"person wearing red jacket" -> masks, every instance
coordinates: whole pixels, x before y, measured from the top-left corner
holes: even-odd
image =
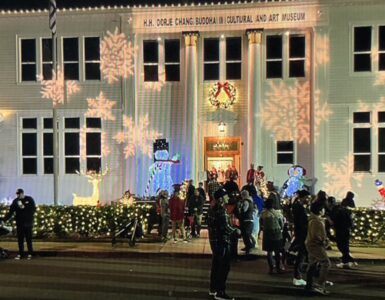
[[[172,224],[172,236],[174,240],[174,244],[175,243],[177,242],[176,233],[176,226],[178,226],[180,231],[181,231],[183,239],[184,242],[187,243],[186,235],[184,225],[185,200],[180,198],[180,185],[175,183],[174,188],[174,192],[170,199],[169,204],[170,213],[170,217]]]

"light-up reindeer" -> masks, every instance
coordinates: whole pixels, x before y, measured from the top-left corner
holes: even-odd
[[[106,170],[102,173],[98,173],[94,171],[90,171],[86,173],[81,172],[77,171],[75,172],[79,175],[88,178],[88,182],[92,184],[93,188],[93,191],[91,196],[85,197],[79,196],[75,194],[73,194],[73,205],[76,206],[82,205],[97,206],[99,203],[99,185],[102,180],[104,176],[106,176],[109,171],[107,167]]]

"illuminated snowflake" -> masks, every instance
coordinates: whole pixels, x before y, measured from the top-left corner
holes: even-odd
[[[362,173],[354,173],[353,170],[354,160],[354,156],[351,154],[337,162],[323,163],[322,166],[327,180],[324,185],[323,189],[329,194],[339,198],[343,198],[347,191],[353,190],[353,183],[356,183],[358,187],[361,187],[361,183],[364,176]]]
[[[126,131],[119,132],[113,137],[117,142],[119,144],[126,144],[124,150],[125,155],[126,159],[135,155],[138,149],[140,149],[142,153],[148,155],[151,159],[152,155],[152,143],[162,135],[156,131],[147,129],[150,124],[148,114],[139,119],[138,125],[135,124],[131,117],[123,116],[123,126]]]
[[[330,41],[328,36],[326,35],[319,35],[316,40],[316,44],[314,58],[315,56],[314,64],[315,62],[315,67],[317,67],[328,64],[330,61]]]
[[[375,83],[374,81],[374,86],[380,86],[385,85],[385,73],[383,72],[378,72],[376,76]]]
[[[144,84],[145,89],[147,89],[155,91],[160,92],[163,87],[165,84],[165,73],[163,72],[161,72],[158,77],[158,81],[145,81]],[[144,77],[144,74],[143,75]]]
[[[84,127],[80,129],[80,158],[84,161],[87,157],[86,149],[87,133],[96,132],[100,132],[96,130]],[[102,157],[106,157],[110,155],[111,151],[107,141],[106,133],[105,132],[101,132],[101,154]]]
[[[385,110],[385,97],[381,97],[379,101],[376,103],[369,103],[365,101],[360,100],[358,101],[359,105],[358,107],[358,111],[363,112],[371,111],[373,110],[374,112],[383,111]]]
[[[68,80],[65,81],[64,77],[64,73],[58,68],[57,77],[55,71],[53,71],[53,78],[56,78],[51,80],[44,80],[42,75],[37,76],[38,81],[40,81],[42,85],[41,92],[42,98],[49,99],[53,101],[53,105],[63,104],[65,99],[65,95],[70,96],[79,92],[80,88],[76,81]],[[66,93],[64,92],[66,87]]]
[[[121,78],[127,78],[134,73],[134,58],[136,50],[132,45],[132,43],[127,41],[127,39],[124,33],[120,33],[117,27],[113,33],[107,30],[107,36],[101,41],[101,45],[100,49],[101,53],[101,64],[100,68],[104,78],[106,79],[109,84],[116,82]]]
[[[278,84],[271,83],[270,91],[266,93],[266,97],[261,114],[262,122],[266,129],[270,131],[274,135],[276,140],[296,140],[301,144],[309,144],[311,140],[310,131],[310,105],[311,95],[309,81],[302,84],[298,83],[294,87],[290,87],[286,84],[281,82]],[[318,128],[321,123],[329,118],[331,112],[327,104],[320,105],[320,91],[317,90],[314,94],[315,116],[315,136],[319,134]]]
[[[90,117],[95,117],[100,118],[103,120],[112,120],[112,121],[116,119],[112,112],[112,108],[117,104],[115,103],[117,102],[108,100],[104,95],[103,92],[100,92],[99,96],[94,99],[95,98],[87,98],[88,106],[88,110],[85,115],[85,116]]]

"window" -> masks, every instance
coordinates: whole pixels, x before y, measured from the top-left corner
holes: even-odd
[[[75,173],[80,170],[80,118],[65,118],[64,130],[65,130],[64,134],[65,162],[65,174],[71,174]]]
[[[207,38],[205,39],[204,40],[204,80],[219,80],[220,73],[219,72],[220,61],[219,48],[219,38]]]
[[[371,46],[372,48],[371,37],[372,27],[368,26],[363,27],[355,27],[354,30],[354,72],[362,72],[371,71]]]
[[[85,76],[85,80],[99,80],[101,79],[100,68],[100,42],[99,37],[85,37],[84,40],[84,64]]]
[[[87,171],[93,171],[100,172],[101,170],[102,149],[101,140],[101,118],[87,118],[86,121],[86,165]]]
[[[381,71],[385,71],[385,26],[379,26],[378,43],[379,44],[378,49],[379,51],[378,56],[379,54],[378,63],[378,70]]]
[[[51,118],[44,118],[43,121],[43,166],[44,174],[53,174],[53,119]]]
[[[283,63],[282,40],[282,36],[278,35],[268,36],[266,38],[266,78],[283,78]]]
[[[354,166],[354,171],[359,172],[369,172],[371,169],[371,119],[370,112],[357,112],[353,114],[353,123],[356,125],[353,129],[353,144]]]
[[[20,41],[21,47],[21,76],[20,78],[22,82],[27,81],[36,81],[37,70],[36,69],[36,43],[35,39],[23,39]]]
[[[53,59],[52,54],[52,39],[44,38],[41,40],[42,58],[42,71],[43,79],[46,80],[51,80],[52,78]]]
[[[293,35],[295,36],[290,36],[289,41],[289,77],[305,77],[305,56],[306,58],[305,49],[305,36],[297,36]]]
[[[226,79],[230,80],[234,80],[241,79],[241,75],[242,53],[242,39],[239,37],[228,37],[230,38],[226,38]]]
[[[168,81],[180,81],[180,40],[176,39],[177,40],[165,40],[165,80]]]
[[[22,174],[37,174],[37,118],[21,118],[22,126],[21,125],[22,130],[21,153],[22,155]]]
[[[158,42],[155,40],[145,40],[147,41],[143,41],[143,52],[144,74],[144,81],[152,82],[157,81],[159,80],[158,71],[159,59],[158,46]]]
[[[63,38],[63,56],[64,74],[64,78],[67,80],[79,80],[79,47],[78,38]]]
[[[385,112],[378,112],[378,162],[378,172],[385,172]]]
[[[277,150],[276,148],[277,156],[277,164],[293,164],[294,162],[294,142],[292,141],[277,141]]]

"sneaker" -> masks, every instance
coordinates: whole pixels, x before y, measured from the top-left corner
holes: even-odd
[[[317,293],[324,295],[328,295],[331,293],[324,288],[315,286],[312,290]]]
[[[334,286],[334,283],[330,281],[325,281],[325,285],[328,286]]]
[[[31,260],[32,259],[32,255],[30,254],[28,254],[27,259],[27,260]]]
[[[175,238],[173,242],[175,245],[177,243],[177,239]]]
[[[345,264],[343,263],[337,263],[336,266],[337,268],[341,268],[341,269],[345,267]]]
[[[21,258],[21,255],[18,255],[13,259],[17,260],[21,260],[22,256]]]
[[[306,281],[302,279],[299,279],[293,278],[293,285],[296,286],[306,286]]]
[[[235,300],[235,298],[231,297],[225,293],[223,292],[219,292],[214,295],[214,299],[219,300]]]
[[[354,266],[358,266],[358,264],[355,260],[354,262],[352,262]]]
[[[185,239],[184,238],[183,243],[188,243],[188,241],[189,240]]]
[[[350,268],[349,269],[354,267],[356,265],[352,262],[350,262],[346,264],[346,268]]]
[[[218,293],[217,292],[213,290],[209,290],[209,296],[214,296]]]

